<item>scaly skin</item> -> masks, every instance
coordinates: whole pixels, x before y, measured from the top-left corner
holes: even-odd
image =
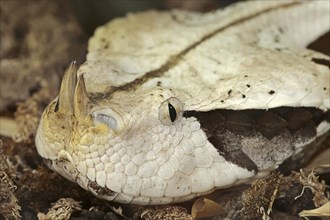
[[[97,30],[95,36],[90,40],[87,61],[77,70],[74,62],[68,69],[63,78],[59,95],[45,110],[41,119],[36,138],[37,150],[51,168],[101,198],[123,203],[142,204],[165,204],[185,201],[204,194],[267,175],[286,159],[298,153],[316,138],[329,133],[329,123],[324,118],[309,127],[296,133],[286,130],[274,137],[267,137],[259,130],[247,137],[228,130],[222,134],[215,136],[216,140],[211,141],[209,128],[213,126],[211,120],[202,124],[200,114],[218,110],[233,110],[239,112],[248,109],[275,109],[283,106],[302,109],[302,115],[311,120],[314,116],[303,108],[310,107],[321,112],[329,112],[329,68],[323,64],[329,62],[329,56],[302,48],[329,29],[329,5],[321,2],[271,1],[258,2],[253,1],[238,4],[227,9],[204,15],[182,11],[160,12],[150,11],[115,20]],[[218,143],[222,138],[228,142],[237,142],[238,149],[232,152]],[[258,126],[271,118],[282,124],[287,123],[271,111]]]

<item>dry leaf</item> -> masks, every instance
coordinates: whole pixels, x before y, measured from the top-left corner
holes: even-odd
[[[194,202],[191,213],[193,219],[208,217],[210,217],[226,213],[226,211],[217,203],[209,199],[201,197]]]
[[[304,210],[301,212],[299,214],[300,217],[315,216],[330,216],[330,201],[329,201],[320,207],[315,209],[309,210]]]
[[[12,137],[16,133],[17,129],[17,125],[14,119],[13,119],[6,117],[0,117],[0,134],[1,136]]]

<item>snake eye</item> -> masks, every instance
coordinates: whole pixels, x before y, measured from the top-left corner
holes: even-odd
[[[172,97],[162,102],[159,108],[159,120],[165,125],[170,125],[174,123],[176,121],[182,116],[183,108],[182,103],[176,98]]]

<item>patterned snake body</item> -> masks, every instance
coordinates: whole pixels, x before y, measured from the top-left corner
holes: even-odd
[[[130,15],[113,21],[98,29],[90,41],[87,60],[78,70],[74,64],[69,67],[63,78],[59,95],[45,110],[41,119],[36,138],[37,150],[50,167],[65,177],[101,198],[123,203],[142,204],[165,204],[184,201],[223,188],[265,176],[289,158],[294,157],[308,148],[315,148],[315,143],[330,134],[329,56],[303,48],[329,30],[329,4],[325,1],[302,2],[296,1],[253,1],[237,4],[225,9],[206,14],[181,11],[160,12],[152,11]]]

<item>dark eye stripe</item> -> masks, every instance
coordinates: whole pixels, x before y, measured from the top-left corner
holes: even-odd
[[[170,118],[173,123],[177,117],[176,109],[169,103],[168,102],[168,106]]]

